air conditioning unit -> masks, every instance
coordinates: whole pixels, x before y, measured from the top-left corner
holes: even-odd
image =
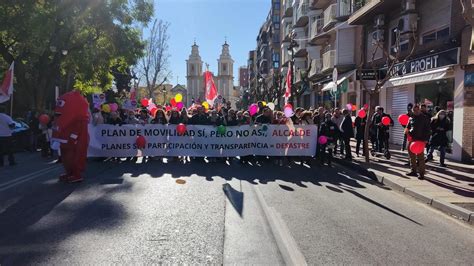
[[[375,45],[378,43],[383,42],[384,42],[384,30],[379,29],[372,32],[372,44]]]
[[[402,34],[410,32],[417,32],[418,16],[416,13],[411,13],[409,14],[403,15],[399,20],[398,27],[397,27],[401,34]]]
[[[410,11],[415,10],[415,4],[416,0],[403,0],[401,1],[402,5],[402,11]]]
[[[374,27],[376,28],[380,28],[384,26],[385,22],[385,16],[382,14],[375,16],[374,19]]]

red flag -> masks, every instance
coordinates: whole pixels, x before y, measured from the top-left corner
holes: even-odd
[[[291,90],[292,76],[292,66],[290,61],[289,65],[286,78],[286,89],[284,97],[285,99],[285,103],[287,103],[289,98],[290,98],[291,94]]]
[[[212,74],[210,71],[206,71],[204,74],[205,88],[206,89],[205,92],[206,101],[208,102],[210,106],[213,106],[214,105],[214,101],[217,97],[217,90],[213,80]]]
[[[10,97],[13,93],[13,89],[14,69],[14,63],[13,61],[9,69],[5,74],[2,84],[0,88],[0,103],[6,102],[6,101],[10,100]]]

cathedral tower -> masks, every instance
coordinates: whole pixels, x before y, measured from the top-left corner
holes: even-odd
[[[191,53],[188,60],[186,60],[187,66],[187,101],[186,106],[191,106],[192,102],[192,99],[196,100],[200,98],[201,102],[204,98],[203,83],[203,79],[202,75],[203,71],[203,62],[201,59],[199,52],[199,46],[194,42]]]
[[[234,81],[233,72],[233,66],[234,62],[230,54],[229,47],[226,41],[222,47],[222,51],[220,56],[218,60],[218,71],[217,84],[218,94],[227,100],[230,100],[233,92],[233,85]]]

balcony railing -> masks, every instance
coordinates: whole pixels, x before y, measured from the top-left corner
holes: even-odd
[[[337,4],[337,12],[336,16],[340,18],[341,17],[346,17],[351,15],[353,9],[351,4],[351,0],[339,0]]]
[[[324,25],[323,27],[325,28],[331,25],[332,24],[337,22],[336,17],[337,4],[331,4],[324,12]]]
[[[321,18],[313,22],[312,21],[311,28],[311,38],[313,38],[320,34],[324,32],[323,30],[323,26],[324,20],[325,19]]]
[[[331,50],[326,52],[323,54],[323,62],[322,71],[333,69],[335,64],[336,52],[335,50]]]
[[[309,77],[311,77],[315,75],[320,74],[322,71],[322,67],[323,63],[321,59],[312,59],[311,62],[311,69],[309,75]]]
[[[308,4],[303,1],[304,2],[301,2],[297,10],[296,21],[299,22],[305,17],[307,17],[308,9],[309,11]]]

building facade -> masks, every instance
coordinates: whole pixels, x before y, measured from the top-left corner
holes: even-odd
[[[394,117],[406,112],[407,103],[425,103],[430,110],[438,108],[446,110],[451,114],[454,129],[449,134],[452,151],[448,156],[457,160],[472,161],[473,153],[473,140],[472,127],[474,119],[472,107],[472,83],[470,78],[472,74],[472,52],[471,48],[472,28],[463,17],[461,1],[441,0],[408,0],[394,1],[359,1],[348,21],[352,25],[364,25],[364,68],[377,70],[387,77],[379,93],[371,95],[373,101],[382,106]],[[392,128],[391,143],[401,144],[403,137],[403,129],[400,125]],[[366,89],[361,92],[361,102],[366,102],[369,96],[367,91],[375,87],[376,80],[363,80],[363,84]],[[472,16],[472,5],[466,5],[466,15]],[[394,57],[398,61],[391,70],[386,63],[393,61]]]
[[[203,77],[204,73],[202,59],[199,53],[199,46],[194,42],[189,58],[186,60],[187,70],[187,77],[186,75],[187,83],[187,104],[188,106],[195,102],[202,102],[205,98],[205,89]],[[227,100],[235,99],[234,94],[234,74],[233,69],[234,61],[231,56],[228,42],[225,42],[222,46],[221,54],[217,60],[218,64],[218,75],[213,77],[215,83],[218,91],[218,95]]]
[[[242,66],[240,67],[239,68],[239,86],[242,88],[248,88],[249,84],[249,72],[247,67],[246,66]]]

